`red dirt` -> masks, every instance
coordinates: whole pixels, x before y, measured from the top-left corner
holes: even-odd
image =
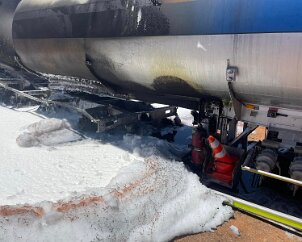
[[[239,212],[235,212],[234,218],[230,220],[221,226],[217,228],[214,232],[207,232],[189,236],[188,236],[173,240],[176,242],[200,242],[204,241],[209,242],[241,242],[255,242],[259,241],[268,242],[274,241],[275,242],[283,242],[287,241],[298,242],[302,242],[302,238],[295,235],[275,226],[250,216],[243,214]],[[230,228],[232,225],[238,227],[240,234],[240,236],[235,235]]]
[[[26,214],[30,213],[33,214],[38,217],[42,217],[44,215],[44,211],[43,208],[38,207],[26,206],[21,207],[13,206],[4,206],[0,207],[0,216],[5,217],[7,217],[17,215]]]
[[[91,205],[96,204],[98,204],[104,202],[104,199],[101,197],[90,197],[77,201],[72,201],[65,203],[58,203],[54,205],[54,209],[58,212],[68,212],[69,210],[76,209],[82,207]]]

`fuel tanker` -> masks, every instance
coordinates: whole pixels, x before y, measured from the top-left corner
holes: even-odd
[[[0,7],[0,33],[1,41],[0,58],[2,62],[12,65],[14,56],[18,56],[23,64],[32,71],[99,80],[107,86],[119,92],[130,93],[141,99],[171,99],[180,104],[193,98],[214,97],[224,99],[230,97],[226,76],[227,62],[239,69],[233,87],[237,98],[243,102],[293,109],[302,109],[302,2],[298,0],[176,0],[14,0],[2,0]]]
[[[232,186],[237,182],[238,167],[243,170],[292,184],[295,195],[302,182],[302,0],[87,0],[0,0],[0,63],[15,69],[22,68],[39,75],[50,74],[72,77],[82,82],[93,83],[92,89],[101,89],[105,87],[112,95],[149,102],[156,102],[180,106],[195,110],[193,114],[197,128],[193,130],[191,161],[207,177],[221,184]],[[247,148],[248,135],[252,133],[259,124],[266,127],[264,140],[251,148]],[[237,137],[236,128],[239,120],[245,123],[243,132]],[[214,154],[208,154],[211,147]]]

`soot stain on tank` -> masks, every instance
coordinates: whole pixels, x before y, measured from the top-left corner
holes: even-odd
[[[162,13],[157,9],[154,9],[154,7],[145,7],[141,9],[142,15],[142,16],[137,28],[137,34],[154,35],[168,35],[170,31],[170,26],[168,18]]]
[[[91,55],[86,53],[86,63],[88,68],[94,76],[98,78],[99,80],[108,82],[109,83],[107,80],[115,80],[119,78],[115,75],[115,66],[110,59],[105,56],[101,55],[97,56]],[[112,88],[114,85],[114,89],[116,89],[115,85],[113,84],[112,83]]]
[[[89,63],[88,67],[92,74],[102,82],[105,86],[109,87],[117,92],[123,92],[127,90],[127,92],[139,92],[152,93],[152,89],[146,87],[138,83],[137,83],[123,79],[117,74],[117,70],[124,64],[115,62],[111,59],[104,55],[99,55],[95,58],[92,58],[90,55],[86,54],[86,62]]]
[[[162,93],[167,93],[175,95],[179,95],[183,96],[185,95],[196,96],[200,96],[200,93],[190,85],[184,80],[180,78],[173,76],[160,76],[155,79],[152,85],[155,90]]]
[[[121,0],[121,4],[125,11],[122,11],[127,15],[122,18],[122,22],[123,21],[122,25],[128,30],[123,32],[128,35],[140,36],[163,35],[168,35],[170,31],[170,27],[169,20],[166,15],[163,14],[159,7],[154,5],[152,1],[148,1],[144,2],[145,1],[125,0]]]

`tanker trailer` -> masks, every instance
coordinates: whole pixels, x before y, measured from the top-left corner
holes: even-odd
[[[217,142],[222,143],[226,147],[225,153],[232,153],[236,160],[229,157],[229,166],[224,168],[222,163],[215,158],[221,156],[220,152],[207,159],[203,152],[197,153],[196,165],[216,180],[223,184],[234,185],[236,170],[239,164],[245,170],[293,184],[294,190],[301,185],[300,170],[287,167],[290,171],[282,172],[278,171],[283,153],[287,152],[292,157],[299,157],[302,153],[302,80],[302,1],[296,0],[160,0],[22,0],[15,11],[12,26],[12,33],[15,54],[23,65],[32,71],[99,81],[116,95],[122,95],[144,101],[166,103],[193,109],[197,128],[195,136],[199,139],[196,143],[196,151],[201,151],[199,146],[209,146],[210,141],[204,141],[210,136],[213,147],[220,147]],[[266,126],[266,138],[248,151],[247,146],[247,136],[259,125]],[[244,131],[236,137],[237,121],[244,121]],[[215,174],[217,166],[228,174]],[[238,151],[238,146],[243,147],[243,153]],[[289,175],[300,173],[293,178]]]
[[[132,94],[141,98],[148,97],[158,100],[156,96],[177,97],[176,100],[207,97],[229,99],[229,90],[226,78],[227,62],[239,69],[233,85],[237,98],[246,103],[302,110],[302,84],[300,80],[302,72],[300,67],[302,42],[302,3],[298,0],[257,0],[253,1],[231,0],[196,0],[192,1],[184,0],[179,1],[167,0],[158,1],[116,0],[111,1],[65,0],[22,0],[15,13],[13,23],[13,38],[15,50],[24,65],[35,71],[77,77],[102,80],[105,84],[118,91]]]

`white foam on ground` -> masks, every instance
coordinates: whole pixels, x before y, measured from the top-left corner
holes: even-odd
[[[177,236],[211,230],[232,216],[232,210],[222,205],[223,198],[215,195],[209,190],[200,184],[197,176],[191,174],[179,163],[164,160],[153,155],[146,160],[138,160],[120,171],[117,175],[104,190],[94,189],[93,195],[103,195],[104,203],[80,208],[69,211],[64,214],[50,210],[43,218],[39,219],[27,215],[20,218],[12,217],[6,219],[0,218],[0,237],[7,241],[22,241],[26,240],[37,241],[161,241],[168,241]],[[109,191],[119,191],[133,182],[138,185],[133,189],[126,190],[118,197]]]
[[[7,217],[0,217],[0,240],[9,241],[168,241],[177,236],[205,231],[210,231],[231,217],[233,212],[230,207],[222,205],[224,198],[216,195],[201,184],[197,176],[187,171],[182,163],[173,161],[173,147],[168,143],[155,138],[129,135],[113,138],[112,143],[104,144],[96,140],[87,140],[56,146],[52,148],[43,147],[22,148],[17,145],[15,140],[21,129],[41,119],[31,114],[16,112],[0,106],[0,128],[1,134],[0,141],[1,167],[0,180],[0,200],[2,204],[30,203],[45,209],[46,213],[41,219],[30,214]],[[90,196],[101,196],[104,202],[69,210],[64,213],[56,211],[51,202],[64,198],[69,202],[70,197],[76,198],[80,194],[85,197]],[[50,202],[40,202],[45,200]]]
[[[21,147],[30,147],[42,145],[51,146],[80,140],[81,136],[72,131],[70,125],[66,120],[61,120],[53,118],[49,119],[44,119],[37,122],[28,126],[24,132],[18,136],[16,140],[18,145]]]
[[[88,189],[96,187],[105,187],[116,174],[120,168],[132,162],[128,152],[123,150],[118,147],[93,140],[84,140],[79,142],[51,147],[41,147],[23,148],[17,145],[16,139],[29,125],[41,121],[41,118],[29,113],[14,111],[0,106],[0,171],[0,205],[10,205],[28,203],[34,203],[44,201],[56,201],[70,196],[76,192],[82,192]],[[66,138],[64,133],[55,133],[44,139],[43,143],[60,143]],[[43,133],[47,135],[50,133]]]

